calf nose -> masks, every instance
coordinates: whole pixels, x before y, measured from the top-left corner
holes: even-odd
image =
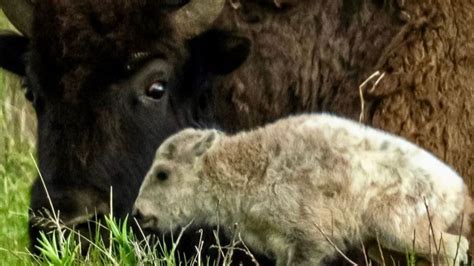
[[[143,214],[136,208],[134,208],[132,212],[132,215],[134,219],[136,219],[139,223],[142,219],[143,221]]]
[[[138,223],[141,226],[147,222],[147,218],[146,217],[138,208],[134,208],[133,212],[132,213],[133,217]]]
[[[134,208],[134,209],[132,212],[133,217],[137,222],[142,229],[147,228],[154,228],[156,225],[158,220],[157,219],[157,218],[152,215],[145,215],[140,209],[136,208]]]

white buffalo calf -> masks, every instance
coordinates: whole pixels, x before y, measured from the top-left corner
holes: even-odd
[[[247,246],[276,257],[278,265],[319,265],[323,259],[336,255],[335,245],[344,251],[346,244],[359,245],[363,241],[378,239],[383,247],[404,253],[414,248],[416,253],[430,258],[436,246],[449,264],[466,260],[469,243],[465,236],[470,225],[471,201],[464,181],[448,166],[423,149],[400,138],[348,120],[325,114],[316,114],[290,117],[261,128],[229,136],[214,130],[187,129],[167,139],[158,150],[152,167],[145,179],[135,204],[135,213],[141,214],[143,227],[165,230],[186,225],[193,221],[198,224],[219,225],[226,229],[235,223]]]

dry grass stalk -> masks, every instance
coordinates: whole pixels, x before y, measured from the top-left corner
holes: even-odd
[[[359,86],[359,93],[361,105],[361,110],[359,118],[360,123],[364,122],[365,116],[365,108],[364,89],[370,81],[377,77],[377,79],[369,91],[369,92],[373,92],[377,86],[384,77],[386,73],[381,73],[380,71],[376,71],[367,79]]]
[[[314,223],[313,224],[323,236],[328,243],[342,256],[345,260],[351,264],[356,266],[357,264],[346,256],[335,244],[326,234],[322,229],[321,227]]]

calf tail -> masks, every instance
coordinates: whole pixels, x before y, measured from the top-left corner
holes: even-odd
[[[463,213],[462,218],[463,216],[462,224],[463,224],[461,233],[466,236],[469,236],[474,232],[473,228],[474,214],[474,203],[472,199],[468,190],[466,188],[464,195],[464,204]]]

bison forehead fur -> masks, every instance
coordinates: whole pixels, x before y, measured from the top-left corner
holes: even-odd
[[[184,59],[184,43],[172,28],[169,22],[169,15],[156,5],[144,4],[155,1],[90,1],[41,1],[36,5],[34,27],[34,35],[32,39],[32,44],[38,57],[39,64],[48,68],[48,72],[55,76],[47,76],[51,83],[58,82],[67,84],[66,89],[73,99],[79,97],[78,93],[85,89],[93,89],[93,79],[106,83],[111,81],[103,81],[106,75],[122,71],[124,66],[131,58],[133,54],[144,52],[165,54],[174,60],[173,64],[177,64]],[[170,43],[181,43],[171,47]],[[166,37],[166,41],[159,40]]]
[[[458,236],[461,224],[466,224],[461,233],[468,235],[474,210],[468,190],[461,177],[447,165],[419,147],[400,138],[338,117],[323,114],[298,116],[280,120],[263,128],[230,136],[210,130],[186,130],[171,137],[160,147],[152,167],[145,179],[135,204],[136,212],[140,214],[143,227],[164,230],[186,225],[191,222],[227,226],[236,225],[249,247],[277,256],[277,265],[320,265],[321,261],[336,254],[328,242],[323,240],[323,233],[339,247],[358,245],[362,241],[378,237],[380,245],[403,252],[412,246],[418,254],[429,254],[431,249],[430,222],[434,229],[434,237],[443,239],[447,255],[451,261],[459,254],[458,260],[467,261],[468,239]],[[456,228],[456,234],[447,233]]]

